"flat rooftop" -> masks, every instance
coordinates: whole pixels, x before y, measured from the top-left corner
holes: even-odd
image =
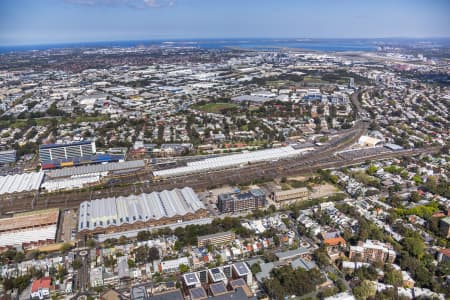
[[[59,209],[50,209],[48,210],[36,211],[28,213],[21,214],[17,214],[11,218],[0,219],[0,232],[17,231],[29,228],[44,226],[55,225],[58,221],[59,213]]]

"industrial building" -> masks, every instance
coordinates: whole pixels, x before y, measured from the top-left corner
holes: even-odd
[[[44,173],[40,172],[31,172],[33,173],[28,173],[9,175],[0,177],[0,196],[6,194],[11,194],[29,192],[37,191],[41,184],[44,177]]]
[[[6,151],[0,151],[0,164],[5,164],[12,163],[16,162],[17,156],[16,154],[16,150],[8,150]]]
[[[363,135],[359,138],[358,143],[363,146],[368,147],[372,147],[381,146],[383,143],[383,141],[379,139],[372,137]]]
[[[137,160],[135,161],[130,161],[95,165],[72,167],[47,171],[46,174],[45,180],[41,187],[44,190],[50,192],[61,190],[68,190],[77,188],[81,188],[86,186],[99,184],[104,177],[112,176],[111,177],[128,175],[132,173],[140,172],[145,169],[145,162],[142,160]]]
[[[51,170],[45,173],[48,178],[56,179],[57,178],[64,178],[76,176],[80,176],[90,174],[95,174],[97,175],[106,173],[123,174],[123,172],[132,172],[142,170],[145,166],[145,162],[142,160],[132,160],[134,161],[115,162],[104,164],[91,165],[85,166],[71,167],[60,169]]]
[[[198,247],[202,247],[206,246],[210,244],[212,245],[216,245],[230,242],[235,240],[235,236],[234,232],[230,231],[226,231],[228,232],[221,232],[213,234],[201,236],[198,236]]]
[[[169,169],[156,171],[153,173],[155,177],[165,177],[178,176],[186,174],[191,174],[197,172],[201,172],[210,170],[230,168],[230,167],[244,165],[255,162],[276,160],[299,155],[311,149],[307,148],[296,150],[290,146],[276,148],[254,151],[236,154],[211,158],[187,163],[187,166],[180,167]]]
[[[151,229],[151,227],[188,221],[207,217],[208,213],[204,205],[199,199],[194,191],[189,186],[182,189],[176,189],[169,191],[155,192],[148,194],[133,195],[125,197],[115,197],[85,201],[80,204],[78,229],[80,233],[89,235],[111,233],[139,229]]]
[[[30,209],[31,201],[36,195],[40,187],[44,177],[44,173],[40,172],[30,172],[32,173],[27,173],[4,176],[0,176],[0,214],[5,213],[17,212]]]
[[[86,165],[107,163],[114,162],[119,162],[125,160],[123,155],[99,154],[95,154],[97,155],[92,155],[76,157],[64,159],[57,159],[45,161],[41,162],[41,170],[49,170],[63,168],[78,166],[82,166]]]
[[[246,192],[234,193],[226,193],[218,195],[218,199],[217,206],[220,212],[225,213],[262,208],[266,205],[266,196],[264,192],[260,189],[253,189]]]
[[[292,189],[288,190],[276,191],[273,194],[273,200],[279,204],[280,206],[287,205],[293,203],[297,201],[307,200],[309,196],[309,191],[306,187],[302,187],[300,188]]]
[[[36,211],[27,213],[15,214],[13,217],[9,218],[0,219],[0,252],[12,247],[21,247],[26,250],[45,245],[51,244],[55,243],[57,227],[59,216],[59,209],[48,209],[50,210]]]
[[[53,160],[62,159],[67,159],[86,156],[90,156],[96,154],[96,147],[94,141],[82,141],[78,142],[63,144],[54,144],[40,145],[39,150],[39,157],[41,162],[49,161]]]

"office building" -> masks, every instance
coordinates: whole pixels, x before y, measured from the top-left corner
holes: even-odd
[[[16,150],[9,150],[5,151],[0,151],[0,164],[3,164],[14,163],[16,160],[17,159]]]
[[[260,189],[253,189],[249,191],[241,193],[226,193],[218,195],[218,203],[217,205],[220,212],[225,213],[262,208],[266,205],[266,196],[264,192]]]
[[[86,156],[93,156],[96,152],[96,147],[94,141],[80,141],[82,142],[77,142],[65,144],[53,144],[41,145],[39,148],[39,157],[41,162],[50,161],[50,160],[67,159]]]
[[[360,241],[357,246],[350,246],[350,252],[349,257],[351,261],[373,262],[377,261],[380,262],[384,262],[393,263],[396,257],[396,253],[393,248],[393,246],[387,243],[383,243],[379,241],[373,240],[367,240],[364,242]]]

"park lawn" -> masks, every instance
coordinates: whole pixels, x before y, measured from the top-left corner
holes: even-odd
[[[192,106],[194,109],[210,113],[219,113],[223,110],[225,109],[229,109],[238,107],[238,105],[233,103],[224,103],[218,102],[220,103],[209,103],[202,105],[194,105]]]

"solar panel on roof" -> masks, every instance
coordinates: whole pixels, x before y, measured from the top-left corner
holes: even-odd
[[[199,299],[206,298],[207,296],[205,290],[201,287],[197,287],[199,288],[194,288],[189,290],[190,294],[192,299]]]
[[[236,263],[234,265],[240,275],[246,274],[248,273],[248,269],[246,265],[244,263],[240,262]]]
[[[245,279],[239,278],[238,279],[231,281],[230,284],[233,288],[240,286],[245,286],[246,284],[247,283],[243,280]]]
[[[227,292],[225,285],[221,282],[222,283],[218,283],[212,284],[209,286],[211,291],[214,294],[212,295],[217,295],[222,294]]]
[[[189,274],[185,274],[184,276],[187,284],[193,284],[198,282],[198,280],[195,274],[193,273],[187,273]]]

